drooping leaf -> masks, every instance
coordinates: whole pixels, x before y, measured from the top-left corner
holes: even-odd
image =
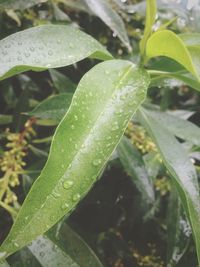
[[[31,112],[27,113],[30,117],[31,116],[42,119],[48,119],[52,120],[56,122],[60,122],[60,121],[63,117],[68,109],[70,105],[73,94],[71,93],[65,93],[63,94],[55,95],[48,98],[43,101],[37,106]]]
[[[200,146],[200,128],[191,122],[187,120],[182,119],[176,116],[169,114],[165,112],[159,111],[147,110],[148,114],[156,120],[159,124],[163,125],[172,133],[176,136],[182,139],[190,142],[194,144],[195,145]]]
[[[152,32],[152,28],[155,22],[156,18],[157,9],[156,0],[147,0],[146,3],[146,13],[145,28],[143,37],[140,43],[140,46],[141,54],[145,56],[145,54],[146,44],[149,37],[151,36]]]
[[[39,4],[47,1],[49,0],[1,0],[0,3],[0,9],[17,9],[21,10],[32,7],[33,6],[37,4]]]
[[[168,246],[167,247],[167,262],[169,267],[175,267],[185,253],[190,241],[191,232],[191,228],[185,215],[180,199],[177,194],[177,192],[173,189],[172,189],[168,206],[167,223]]]
[[[153,57],[160,56],[165,56],[171,58],[176,61],[182,65],[191,73],[198,79],[199,79],[199,66],[196,58],[197,56],[199,60],[199,55],[196,55],[196,50],[194,51],[195,55],[192,55],[191,52],[181,38],[176,34],[171,31],[167,30],[162,30],[164,31],[158,31],[156,32],[148,39],[146,49],[146,55],[149,59]]]
[[[131,48],[129,40],[123,21],[116,11],[112,8],[108,1],[104,0],[97,0],[99,1],[93,0],[84,0],[84,1],[88,6],[88,8],[104,22],[104,23],[108,25],[119,38],[130,51],[131,49]]]
[[[191,225],[194,239],[196,244],[196,249],[199,263],[200,261],[200,202],[199,189],[197,177],[195,169],[190,160],[185,150],[172,134],[165,127],[152,117],[150,113],[144,109],[140,109],[139,116],[140,114],[140,119],[150,134],[157,145],[165,165],[172,177],[172,180],[176,188],[182,202],[182,204],[187,215],[187,218]]]
[[[100,59],[110,59],[111,55],[107,52],[105,48],[99,44],[96,40],[72,26],[60,25],[41,25],[43,26],[34,27],[11,35],[0,41],[0,53],[2,54],[0,64],[0,80],[1,80],[25,71],[30,70],[40,71],[51,68],[55,68],[69,65],[81,60],[89,56]]]
[[[54,85],[59,92],[62,93],[74,92],[76,88],[76,84],[73,83],[70,79],[60,72],[54,69],[50,69],[49,71]]]
[[[124,136],[121,140],[117,148],[117,151],[121,162],[124,167],[125,170],[132,178],[133,183],[137,186],[138,189],[141,193],[144,200],[148,203],[153,203],[155,199],[152,182],[151,182],[145,169],[145,166],[142,157],[135,147],[134,147],[128,139]]]
[[[126,127],[128,122],[141,103],[145,98],[147,88],[149,84],[149,77],[147,72],[137,67],[128,61],[120,60],[111,60],[97,65],[82,78],[74,95],[70,108],[58,127],[53,139],[48,160],[40,176],[36,181],[30,191],[20,211],[17,219],[7,239],[0,248],[0,251],[10,254],[24,246],[29,242],[45,232],[67,213],[74,209],[77,204],[86,194],[92,186],[117,145]]]

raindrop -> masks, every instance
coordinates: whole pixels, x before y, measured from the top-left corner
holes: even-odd
[[[22,57],[20,55],[17,59],[18,61],[22,61]]]
[[[44,257],[45,253],[44,252],[40,252],[39,255],[42,257]]]
[[[95,166],[99,166],[101,163],[101,159],[95,159],[93,162],[94,167]]]
[[[55,191],[53,191],[52,194],[53,197],[57,199],[58,198],[61,196],[60,193],[59,193]]]
[[[74,200],[72,201],[78,201],[80,198],[81,197],[79,193],[78,193],[74,195],[72,199]]]
[[[19,246],[20,245],[16,242],[14,242],[14,246],[18,248]]]
[[[75,127],[72,123],[71,128],[72,129],[76,128]]]
[[[78,120],[78,116],[76,115],[74,115],[74,119],[77,121]]]
[[[62,147],[61,152],[64,153],[64,149]]]
[[[30,55],[30,53],[26,52],[25,51],[25,55],[24,53],[25,57],[29,57]]]
[[[73,186],[74,182],[71,180],[66,180],[68,181],[64,181],[63,184],[63,188],[65,189],[69,189]]]
[[[65,203],[61,206],[62,211],[63,210],[65,210],[69,208],[69,204]]]
[[[31,52],[35,51],[35,48],[34,47],[30,47],[30,51],[33,51]]]
[[[50,49],[48,52],[49,57],[50,56],[54,55],[53,54],[53,53]]]
[[[61,40],[59,38],[57,41],[57,44],[60,44],[61,42]]]
[[[72,48],[73,48],[73,44],[71,43],[69,43],[69,47]]]

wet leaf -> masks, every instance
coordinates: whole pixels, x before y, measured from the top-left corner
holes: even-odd
[[[48,160],[41,174],[32,187],[21,209],[14,225],[7,239],[0,248],[0,251],[10,254],[18,250],[29,242],[45,232],[50,228],[66,214],[73,210],[90,189],[111,155],[118,143],[128,123],[140,104],[144,101],[149,83],[149,77],[146,71],[139,68],[128,61],[120,60],[111,60],[99,64],[83,76],[80,82],[72,100],[72,104],[57,129],[53,139]]]
[[[97,0],[99,1],[93,0],[84,0],[84,1],[88,6],[91,11],[101,19],[104,23],[108,25],[124,44],[130,51],[132,49],[130,45],[129,39],[123,21],[116,11],[115,11],[109,3],[108,1],[104,0]]]
[[[187,219],[186,218],[180,199],[177,195],[177,192],[173,189],[172,189],[168,206],[167,223],[168,244],[167,249],[167,257],[168,267],[175,267],[178,263],[185,253],[190,241],[191,234],[192,234],[190,225],[189,224]]]
[[[141,122],[142,122],[157,145],[158,148],[162,157],[163,162],[171,175],[174,184],[180,197],[183,206],[187,216],[187,218],[191,225],[194,239],[196,244],[196,249],[199,262],[200,262],[200,203],[199,188],[197,176],[195,169],[188,156],[185,150],[173,135],[164,126],[154,119],[152,115],[147,111],[141,108],[139,113]]]
[[[117,149],[118,154],[121,162],[127,174],[131,176],[133,182],[141,193],[144,200],[148,203],[153,203],[155,199],[152,182],[149,178],[147,173],[145,167],[142,157],[135,147],[134,147],[128,139],[128,138],[124,136],[118,146]]]
[[[51,68],[55,68],[70,65],[87,57],[91,57],[99,59],[110,59],[111,55],[106,50],[103,46],[90,36],[71,26],[61,25],[44,25],[42,26],[34,27],[11,35],[0,41],[0,52],[1,56],[0,67],[0,80],[5,79],[6,78],[28,70],[40,71]]]

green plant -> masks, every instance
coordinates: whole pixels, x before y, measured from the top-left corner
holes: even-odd
[[[88,57],[107,61],[96,65],[84,75],[72,97],[72,93],[66,93],[56,97],[50,98],[35,108],[29,115],[52,120],[54,125],[59,122],[53,138],[47,162],[40,175],[31,188],[20,210],[12,228],[8,236],[1,246],[0,255],[4,259],[33,241],[29,247],[33,254],[37,254],[36,245],[43,243],[52,251],[54,241],[54,234],[56,226],[48,233],[46,238],[40,237],[74,209],[81,199],[86,195],[100,175],[116,147],[120,159],[127,173],[135,177],[134,181],[138,189],[144,193],[144,201],[153,206],[155,199],[152,182],[146,174],[141,157],[126,137],[122,137],[130,120],[137,111],[137,121],[132,124],[140,122],[147,131],[142,133],[143,137],[148,131],[147,144],[138,144],[136,139],[139,131],[141,136],[140,126],[137,126],[137,134],[131,133],[133,144],[144,153],[149,152],[155,153],[158,160],[163,162],[172,181],[171,187],[176,188],[185,212],[179,206],[180,211],[176,216],[186,216],[191,227],[196,247],[197,257],[200,265],[200,201],[198,180],[195,168],[190,160],[186,151],[176,137],[189,141],[195,145],[199,146],[199,128],[191,123],[163,113],[147,103],[141,106],[146,98],[147,90],[150,84],[160,79],[171,77],[182,81],[193,88],[199,91],[200,34],[177,34],[162,27],[153,33],[152,28],[155,22],[156,14],[156,2],[147,0],[146,22],[144,35],[140,43],[140,60],[139,64],[120,59],[114,59],[110,53],[94,39],[72,26],[56,25],[45,25],[28,29],[14,34],[0,41],[0,52],[2,56],[0,64],[0,79],[3,80],[14,75],[30,70],[38,71],[70,65]],[[5,152],[1,165],[4,176],[0,181],[3,184],[8,175],[11,187],[14,179],[10,171],[16,173],[16,168],[5,165],[8,160],[6,157],[17,154],[20,166],[17,171],[22,172],[24,149],[20,147],[18,152]],[[110,9],[107,1],[101,0],[94,13],[101,17],[99,11],[104,10],[104,20],[112,29],[116,28],[118,16],[106,11]],[[162,70],[149,68],[149,60],[159,56],[165,56],[177,62],[174,69],[167,70],[167,60],[162,58],[163,66]],[[117,33],[126,46],[131,50],[122,23],[121,27]],[[8,141],[16,142],[22,133],[17,136],[9,136]],[[88,266],[102,266],[96,258],[95,262],[88,263]],[[173,255],[169,255],[169,266],[173,266],[174,261]],[[27,145],[24,134],[20,142],[23,147]],[[67,255],[63,255],[57,262],[67,261]],[[90,6],[96,2],[86,0],[86,4]],[[59,106],[63,100],[67,103],[64,107]],[[16,210],[12,209],[12,214],[15,219]],[[2,206],[8,205],[6,197]],[[108,14],[113,18],[114,24],[107,16]],[[52,259],[48,259],[47,266],[54,257],[52,253]],[[59,255],[61,249],[56,247]],[[135,160],[135,167],[131,162]],[[48,108],[51,112],[48,117]],[[30,133],[24,130],[29,137]],[[6,194],[3,190],[2,197]],[[13,148],[13,142],[9,147]],[[74,263],[68,263],[70,267]],[[84,263],[78,262],[80,266]]]

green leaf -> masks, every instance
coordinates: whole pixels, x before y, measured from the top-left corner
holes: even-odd
[[[77,233],[70,227],[65,223],[63,223],[61,227],[59,225],[50,230],[47,234],[48,238],[58,247],[64,251],[68,256],[70,256],[73,261],[81,267],[103,267],[103,266],[93,251]]]
[[[200,261],[200,202],[199,189],[197,177],[195,169],[190,160],[185,150],[172,134],[165,127],[152,117],[150,113],[141,108],[139,114],[142,122],[147,129],[150,134],[157,145],[165,165],[172,177],[175,186],[180,197],[189,221],[192,227],[193,235],[196,245],[196,249],[199,263]]]
[[[108,25],[119,38],[130,51],[132,50],[126,30],[125,26],[122,19],[121,18],[118,14],[112,7],[109,3],[109,1],[103,0],[97,0],[99,1],[93,0],[84,0],[84,1],[88,6],[91,11],[97,16],[107,25]]]
[[[149,110],[148,111],[146,110],[150,116],[154,118],[159,124],[163,125],[172,133],[176,136],[182,139],[190,142],[194,144],[195,145],[200,146],[200,128],[194,124],[189,121],[185,120],[173,115],[169,114],[165,112]]]
[[[146,44],[149,37],[151,36],[152,32],[152,28],[155,22],[156,18],[157,11],[157,7],[156,0],[147,0],[146,3],[146,15],[145,28],[143,37],[140,43],[140,50],[142,55],[145,56],[145,54]]]
[[[177,193],[172,187],[172,190],[170,194],[170,196],[167,215],[167,232],[168,238],[167,253],[167,257],[168,267],[175,267],[185,253],[190,241],[191,231],[190,225],[189,224],[185,216],[184,210],[179,197],[178,198]]]
[[[66,214],[73,210],[79,202],[91,188],[100,172],[104,167],[118,143],[129,121],[139,106],[144,100],[146,96],[146,92],[150,81],[147,72],[137,67],[128,61],[120,60],[112,60],[100,63],[83,76],[80,82],[72,100],[72,104],[57,129],[53,139],[48,160],[40,176],[36,181],[30,191],[21,209],[14,225],[7,239],[0,249],[1,252],[12,253],[24,246],[29,242],[45,232]]]
[[[0,52],[2,55],[0,63],[0,80],[4,79],[22,72],[30,70],[41,71],[46,69],[67,66],[90,56],[91,57],[99,59],[110,59],[111,55],[107,52],[105,48],[98,43],[95,39],[75,28],[71,26],[59,25],[44,25],[42,26],[34,27],[11,35],[0,41]]]
[[[49,71],[54,85],[60,93],[74,92],[77,86],[66,76],[60,72],[54,69],[50,69]]]
[[[60,121],[63,117],[68,109],[70,105],[73,94],[71,93],[64,93],[66,94],[61,94],[52,96],[48,98],[43,101],[30,112],[26,113],[30,116],[31,116],[42,119],[48,119],[52,120],[56,122],[60,122]]]
[[[145,167],[142,157],[135,147],[134,147],[128,139],[124,136],[118,146],[117,149],[118,154],[121,162],[127,174],[131,176],[133,182],[141,193],[144,200],[148,203],[153,203],[155,199],[152,182],[149,178],[147,173]]]
[[[155,33],[148,39],[146,49],[146,55],[148,59],[159,56],[165,56],[171,58],[176,61],[182,65],[199,80],[198,65],[190,50],[187,47],[179,36],[171,31],[167,30],[162,30],[164,31],[158,31]],[[196,56],[196,52],[194,51],[195,56]],[[198,58],[200,57],[197,54]]]
[[[38,4],[48,1],[46,0],[1,0],[0,5],[0,9],[18,9],[23,10],[27,8],[29,8],[37,4]]]

